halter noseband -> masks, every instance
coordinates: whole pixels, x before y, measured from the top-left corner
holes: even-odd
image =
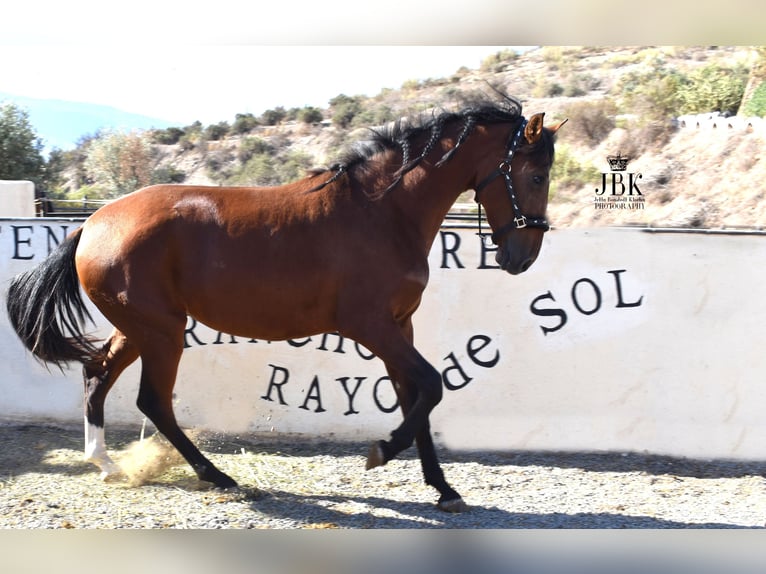
[[[535,228],[548,231],[550,227],[545,217],[528,217],[524,215],[518,205],[518,201],[515,194],[511,174],[511,163],[516,150],[519,145],[528,121],[523,116],[518,130],[510,141],[505,158],[496,169],[483,179],[475,188],[475,199],[479,207],[479,236],[485,235],[481,232],[481,203],[479,199],[479,193],[498,176],[503,176],[513,212],[513,220],[491,234],[491,238],[494,244],[498,244],[501,238],[512,229]]]

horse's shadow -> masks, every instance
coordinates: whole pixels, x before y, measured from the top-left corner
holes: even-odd
[[[643,516],[632,516],[608,513],[553,513],[543,514],[505,511],[495,507],[471,506],[467,513],[452,514],[441,511],[434,504],[421,502],[402,502],[380,497],[358,496],[310,495],[272,490],[265,497],[249,502],[253,511],[267,515],[274,519],[282,519],[305,524],[309,527],[391,529],[605,529],[740,529],[745,527],[716,522],[692,524]],[[332,507],[348,503],[387,511],[396,516],[374,515],[369,513],[363,519]]]

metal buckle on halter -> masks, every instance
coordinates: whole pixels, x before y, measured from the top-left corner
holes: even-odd
[[[526,217],[522,214],[520,217],[516,217],[514,218],[514,222],[515,224],[517,229],[522,229],[526,227],[527,227],[527,221]]]
[[[511,171],[511,165],[510,161],[506,160],[503,160],[499,165],[497,169],[497,170],[501,175],[506,176],[510,175]]]

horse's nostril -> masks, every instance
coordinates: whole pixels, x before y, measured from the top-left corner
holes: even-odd
[[[530,268],[534,260],[530,259],[525,260],[522,264],[520,268],[522,273],[523,272],[524,272]]]

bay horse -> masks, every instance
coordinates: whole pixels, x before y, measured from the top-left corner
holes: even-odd
[[[388,439],[372,443],[365,468],[382,466],[416,441],[425,481],[439,492],[438,508],[458,512],[467,508],[460,495],[448,484],[438,462],[429,427],[429,413],[441,401],[442,375],[414,348],[412,320],[429,277],[428,252],[448,211],[461,192],[473,189],[493,231],[498,266],[512,275],[526,271],[536,261],[548,223],[545,218],[556,127],[543,127],[543,112],[524,119],[520,102],[505,95],[502,102],[474,102],[455,112],[442,111],[412,122],[398,122],[374,131],[370,141],[349,151],[333,167],[313,171],[297,182],[271,188],[158,185],[140,189],[98,209],[38,266],[12,279],[7,296],[7,312],[18,337],[39,361],[62,367],[70,362],[83,363],[84,385],[85,458],[98,465],[104,478],[120,471],[107,453],[104,436],[104,400],[122,371],[140,357],[141,369],[137,407],[185,458],[200,478],[222,488],[236,487],[236,482],[212,464],[178,426],[171,401],[183,346],[187,315],[224,333],[262,340],[286,340],[333,332],[361,343],[384,362],[403,413],[403,421]],[[89,315],[80,288],[115,329],[102,346],[83,330]]]

